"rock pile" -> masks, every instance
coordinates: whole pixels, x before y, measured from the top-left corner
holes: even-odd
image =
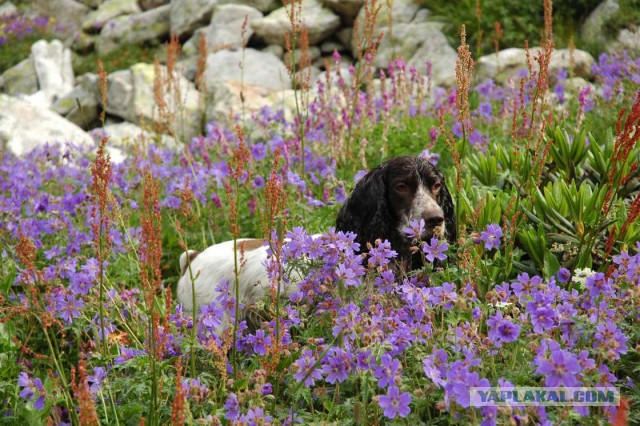
[[[32,46],[30,57],[2,73],[0,80],[0,143],[18,154],[24,152],[35,143],[55,139],[89,141],[89,130],[102,126],[98,118],[102,105],[96,74],[74,76],[71,64],[72,51],[84,54],[92,50],[104,55],[129,45],[168,40],[172,33],[184,44],[177,71],[144,63],[110,73],[107,78],[107,130],[115,144],[137,139],[147,131],[172,131],[166,141],[184,140],[200,133],[208,120],[225,121],[241,111],[254,111],[266,105],[285,104],[295,84],[285,64],[292,9],[274,0],[49,0],[44,11],[40,2],[35,2],[34,13],[49,13],[69,28],[68,36],[62,41],[39,41]],[[447,41],[441,30],[442,24],[432,20],[428,10],[420,7],[415,0],[382,1],[374,34],[383,33],[372,64],[383,70],[395,57],[402,57],[424,75],[430,62],[432,83],[439,86],[455,85],[456,51]],[[320,75],[327,63],[334,64],[333,53],[340,52],[345,67],[361,58],[363,43],[367,42],[362,25],[353,26],[355,21],[364,22],[367,12],[362,0],[302,0],[300,10],[296,10],[306,31],[313,77]],[[479,79],[491,78],[503,83],[515,70],[527,66],[523,49],[508,49],[476,60]],[[575,76],[591,79],[592,57],[585,51],[575,51],[571,58]],[[206,67],[200,81],[196,81],[200,38],[207,40]],[[552,68],[566,67],[570,64],[569,51],[557,50],[552,61]],[[15,13],[15,7],[8,2],[0,5],[0,13]],[[160,89],[155,82],[167,80],[170,73],[173,83]],[[158,95],[165,101],[161,109],[158,105]]]

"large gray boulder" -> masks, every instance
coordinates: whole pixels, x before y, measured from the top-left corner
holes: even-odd
[[[59,99],[52,105],[51,109],[62,116],[69,121],[83,128],[88,128],[98,119],[99,103],[94,93],[80,86],[76,86],[72,91]]]
[[[417,2],[413,0],[396,0],[392,2],[382,1],[377,4],[380,8],[374,28],[373,40],[365,41],[369,43],[373,42],[378,36],[378,34],[383,33],[384,37],[388,37],[389,33],[395,32],[396,26],[400,24],[407,24],[412,22],[421,8]],[[362,6],[357,17],[358,25],[357,31],[354,35],[351,42],[352,55],[357,58],[360,49],[367,46],[362,46],[365,28],[366,9]],[[393,32],[388,28],[391,21]]]
[[[119,70],[112,73],[107,76],[107,103],[106,112],[110,114],[132,122],[136,120],[133,107],[134,90],[133,81],[133,77],[130,70]]]
[[[206,70],[204,75],[206,84],[208,90],[218,83],[235,82],[244,82],[245,84],[259,86],[275,90],[291,89],[291,81],[285,65],[278,57],[270,53],[249,48],[244,51],[229,51],[225,50],[210,54],[207,58]]]
[[[170,7],[170,26],[171,32],[182,38],[191,35],[197,29],[210,20],[214,6],[221,2],[218,0],[172,0]]]
[[[448,43],[444,35],[439,28],[439,24],[433,23],[426,23],[422,24],[412,24],[420,28],[419,32],[424,38],[421,42],[415,43],[415,37],[407,34],[407,40],[411,40],[411,44],[408,44],[408,47],[416,46],[417,48],[408,61],[408,66],[414,66],[420,75],[425,75],[426,71],[427,63],[431,62],[431,80],[433,85],[450,87],[456,85],[455,68],[457,57],[457,53]]]
[[[91,137],[76,125],[66,120],[58,114],[44,107],[2,94],[0,94],[0,146],[17,155],[23,155],[48,142],[71,142],[83,145],[92,145],[93,141]]]
[[[340,25],[340,18],[330,10],[323,7],[319,1],[315,0],[302,0],[301,7],[302,26],[306,28],[308,32],[309,45],[316,45],[334,33]],[[252,22],[252,26],[257,36],[269,44],[275,44],[286,47],[286,33],[291,32],[292,27],[286,7],[281,7],[263,18]],[[291,46],[295,48],[298,46]]]
[[[121,44],[137,44],[152,40],[157,40],[168,35],[170,30],[169,18],[171,11],[171,5],[166,5],[151,10],[133,15],[123,16],[112,19],[105,24],[96,43],[96,47],[99,54],[103,55],[113,51]]]
[[[82,26],[82,30],[89,32],[99,32],[103,27],[105,23],[114,18],[124,15],[128,15],[140,13],[142,11],[138,4],[137,0],[105,0],[99,7],[98,9],[90,13],[86,18]]]
[[[606,49],[609,52],[620,52],[625,51],[634,57],[640,56],[640,32],[637,28],[632,30],[633,29],[622,28],[618,34],[617,38],[613,41],[607,44]]]
[[[196,30],[193,37],[186,43],[183,50],[185,54],[192,56],[197,54],[201,34],[204,34],[207,44],[207,50],[210,52],[226,49],[241,49],[243,43],[242,28],[246,16],[247,24],[245,31],[245,43],[249,40],[253,32],[250,23],[263,17],[262,13],[258,10],[249,6],[237,5],[228,4],[230,5],[218,5],[214,7],[210,24],[206,27]]]
[[[20,94],[31,94],[38,91],[38,81],[32,58],[28,58],[4,72],[1,77],[3,84],[3,90],[7,95],[16,96]]]
[[[42,16],[54,18],[57,26],[62,29],[61,33],[72,36],[76,31],[80,29],[85,18],[91,11],[90,7],[76,0],[48,0],[44,1],[31,1],[25,2],[29,7],[30,12]]]
[[[617,13],[620,7],[616,0],[605,0],[592,11],[583,24],[581,31],[581,35],[584,42],[588,44],[601,44],[607,42],[604,30],[604,25],[607,20]]]
[[[167,106],[170,117],[161,117],[154,95],[154,89],[155,69],[153,65],[141,63],[135,65],[128,70],[119,70],[108,75],[107,82],[107,113],[143,127],[151,128],[155,123],[159,123],[176,132],[178,136],[192,137],[199,132],[200,106],[200,96],[194,85],[179,74],[175,75],[177,92],[172,91],[165,86],[162,94]],[[167,72],[166,67],[161,66],[159,79],[166,82]],[[179,101],[175,98],[179,94]]]

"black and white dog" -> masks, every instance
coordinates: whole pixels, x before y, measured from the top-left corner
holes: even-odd
[[[411,221],[423,219],[426,225],[422,240],[428,241],[433,235],[453,242],[456,238],[456,222],[453,203],[442,174],[436,167],[421,157],[397,157],[381,164],[367,173],[357,184],[338,214],[336,225],[338,231],[351,231],[357,234],[356,242],[360,243],[361,250],[365,250],[368,242],[373,244],[377,239],[388,240],[398,253],[395,268],[402,272],[421,267],[422,263],[420,256],[410,253],[411,242],[403,230]],[[187,313],[193,310],[193,287],[197,305],[202,306],[210,303],[218,297],[219,293],[216,289],[223,278],[230,283],[231,295],[235,294],[233,240],[211,246],[202,252],[190,250],[180,256],[181,275],[177,288],[177,298]],[[263,262],[267,257],[267,247],[263,239],[238,239],[237,250],[242,252],[238,259],[243,258],[238,278],[240,301],[244,308],[242,316],[258,302],[265,298],[269,289],[269,282]],[[290,284],[281,289],[281,295],[285,296],[296,290],[295,285]]]

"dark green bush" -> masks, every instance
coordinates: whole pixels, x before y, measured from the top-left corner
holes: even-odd
[[[466,25],[467,42],[477,55],[490,53],[494,51],[494,41],[496,34],[494,23],[499,23],[503,31],[503,35],[499,43],[499,48],[516,47],[522,47],[527,39],[531,46],[539,44],[542,37],[544,8],[542,1],[532,2],[509,0],[498,2],[467,0],[454,0],[447,2],[443,2],[436,0],[422,0],[423,5],[433,12],[436,18],[446,23],[445,32],[450,42],[455,46],[459,44],[460,30],[462,24]],[[599,4],[599,0],[570,0],[553,3],[555,40],[557,46],[566,46],[572,36],[577,34],[579,26],[589,14]],[[479,4],[480,17],[477,13],[477,4]]]

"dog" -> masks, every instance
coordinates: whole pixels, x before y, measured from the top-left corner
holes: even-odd
[[[374,168],[360,180],[338,213],[336,227],[338,231],[351,231],[357,234],[356,242],[360,244],[361,249],[366,249],[367,243],[374,244],[377,239],[388,240],[392,248],[397,252],[396,265],[397,272],[405,273],[422,267],[423,263],[419,253],[413,253],[411,239],[406,236],[404,230],[413,221],[425,220],[425,230],[419,239],[429,242],[432,237],[445,238],[451,243],[456,240],[456,220],[453,201],[442,174],[435,166],[422,157],[401,156],[387,161]]]
[[[436,167],[421,157],[397,157],[381,164],[370,171],[360,180],[338,213],[336,227],[338,231],[355,232],[361,249],[366,251],[367,243],[373,244],[377,240],[388,240],[398,255],[395,267],[402,272],[422,267],[422,259],[411,251],[412,242],[405,234],[403,230],[411,221],[423,219],[426,225],[421,240],[428,241],[432,237],[446,238],[451,242],[455,241],[456,233],[454,206],[442,174]],[[193,312],[193,289],[195,289],[195,300],[198,307],[209,304],[219,296],[218,286],[221,280],[228,280],[231,296],[235,296],[235,263],[233,253],[233,240],[211,246],[202,252],[192,250],[182,253],[179,260],[181,273],[177,288],[177,297],[185,312]],[[269,254],[266,240],[254,239],[238,239],[236,243],[238,265],[239,299],[243,307],[239,318],[244,318],[249,310],[266,297],[269,289],[269,281],[264,262]],[[280,294],[285,297],[297,289],[295,276],[291,282],[280,289]]]

